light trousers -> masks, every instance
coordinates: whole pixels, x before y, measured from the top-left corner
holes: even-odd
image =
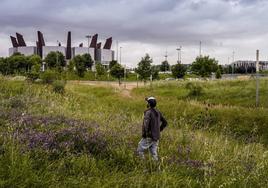
[[[145,158],[144,155],[144,151],[148,149],[149,149],[150,152],[152,156],[153,160],[158,161],[158,155],[157,151],[158,149],[158,145],[159,141],[155,141],[151,138],[142,138],[139,143],[138,146],[137,151],[140,157],[143,159]]]

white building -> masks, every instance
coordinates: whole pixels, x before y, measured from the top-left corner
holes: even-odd
[[[110,61],[114,60],[114,51],[106,49],[96,49],[96,61],[98,61],[102,63],[104,65],[109,65]]]
[[[22,54],[26,56],[30,56],[36,54],[37,52],[37,48],[34,46],[29,46],[25,47],[21,47],[13,48],[9,48],[9,56],[11,56],[15,53],[17,53],[17,52]]]
[[[230,65],[233,66],[234,68],[238,68],[242,67],[246,69],[250,67],[256,67],[256,61],[248,60],[239,60],[234,62]],[[268,61],[259,61],[259,67],[260,69],[258,70],[268,70]]]
[[[62,46],[43,46],[42,50],[43,48],[43,59],[51,52],[58,52],[56,51],[60,52],[65,55],[66,53],[66,48]]]
[[[12,47],[14,48],[9,48],[9,56],[11,56],[15,53],[17,52],[17,48],[16,48]]]
[[[75,57],[77,55],[83,55],[89,53],[92,59],[94,60],[95,58],[95,50],[94,48],[80,47],[75,47],[73,48],[72,49],[72,57]]]

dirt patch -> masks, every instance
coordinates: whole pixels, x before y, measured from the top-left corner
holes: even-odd
[[[86,85],[95,86],[106,87],[110,87],[114,88],[124,97],[131,98],[131,91],[135,88],[139,87],[143,87],[144,85],[143,83],[139,82],[137,86],[137,82],[129,82],[123,83],[120,85],[119,86],[118,82],[108,81],[69,81],[69,83],[73,84]]]

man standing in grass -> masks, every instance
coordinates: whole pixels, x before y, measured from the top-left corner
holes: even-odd
[[[150,152],[152,156],[153,160],[158,161],[158,155],[157,153],[158,145],[160,137],[160,132],[167,126],[167,122],[163,116],[162,116],[161,112],[156,109],[155,108],[157,103],[155,98],[154,97],[144,98],[147,102],[147,108],[148,108],[144,113],[144,117],[142,129],[142,138],[138,145],[137,151],[139,155],[143,160],[144,158],[144,151],[148,149],[149,149]]]

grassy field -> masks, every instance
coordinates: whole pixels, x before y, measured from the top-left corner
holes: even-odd
[[[268,152],[267,148],[268,140],[268,80],[261,80],[260,99],[260,108],[255,107],[255,80],[239,81],[224,81],[194,82],[193,84],[202,88],[198,95],[191,95],[186,82],[157,82],[150,86],[133,89],[129,95],[122,95],[121,91],[115,88],[80,85],[73,83],[66,84],[66,92],[62,95],[53,93],[50,86],[29,83],[21,81],[11,81],[0,77],[0,187],[266,187],[268,183]],[[167,118],[169,125],[162,134],[159,151],[161,158],[158,164],[150,160],[149,153],[146,161],[142,161],[137,157],[135,152],[138,142],[141,137],[141,124],[145,107],[144,96],[155,96],[158,100],[158,107]]]

